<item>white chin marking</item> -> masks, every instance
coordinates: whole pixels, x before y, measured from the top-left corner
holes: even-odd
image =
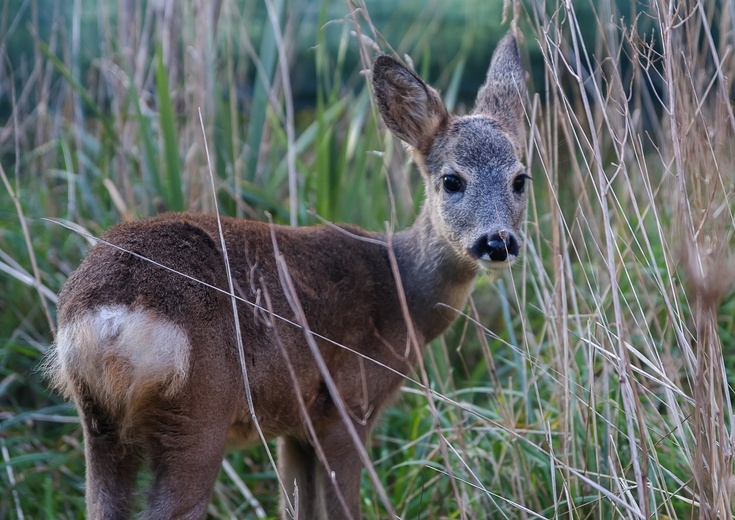
[[[506,260],[502,261],[494,261],[490,260],[488,255],[484,255],[478,262],[483,269],[490,270],[494,270],[503,269],[511,266],[515,262],[516,256],[510,257]]]

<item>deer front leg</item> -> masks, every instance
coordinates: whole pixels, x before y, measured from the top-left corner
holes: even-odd
[[[281,514],[283,520],[318,519],[319,503],[315,478],[318,461],[314,448],[307,443],[292,437],[281,437],[278,442],[279,470],[281,479],[285,487],[286,496],[281,495]]]
[[[317,465],[315,478],[318,488],[318,493],[322,499],[321,518],[330,519],[360,520],[360,482],[362,467],[357,448],[344,423],[338,422],[319,435],[319,441],[328,463],[328,468],[321,463]],[[363,444],[366,439],[366,428],[358,425],[357,430]]]
[[[317,440],[329,468],[320,460],[314,445],[292,437],[279,438],[279,470],[289,498],[282,497],[282,520],[360,520],[360,478],[362,466],[352,439],[342,423],[332,426],[326,431],[318,436]],[[361,439],[365,437],[363,429],[358,429]]]

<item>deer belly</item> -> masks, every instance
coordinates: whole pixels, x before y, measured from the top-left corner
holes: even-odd
[[[245,449],[259,443],[259,436],[257,430],[250,421],[237,421],[230,425],[227,432],[226,445],[227,451],[235,451]]]

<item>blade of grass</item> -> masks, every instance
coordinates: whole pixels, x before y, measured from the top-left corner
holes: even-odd
[[[155,58],[156,64],[155,71],[159,110],[159,122],[162,134],[164,155],[165,187],[167,209],[175,211],[184,211],[184,198],[179,153],[179,143],[176,130],[176,121],[170,94],[168,74],[163,62],[162,50],[160,44],[156,46]]]

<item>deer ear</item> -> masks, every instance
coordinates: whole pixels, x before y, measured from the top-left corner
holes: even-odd
[[[495,121],[511,140],[519,158],[525,142],[524,103],[526,96],[525,73],[522,67],[517,42],[514,36],[509,32],[498,44],[494,52],[485,82],[479,90],[475,106],[472,113],[486,115]]]
[[[427,85],[415,74],[390,57],[383,55],[377,58],[374,64],[372,81],[376,99],[382,118],[392,133],[423,154],[428,153],[436,135],[442,131],[449,119],[449,114],[437,91]]]

